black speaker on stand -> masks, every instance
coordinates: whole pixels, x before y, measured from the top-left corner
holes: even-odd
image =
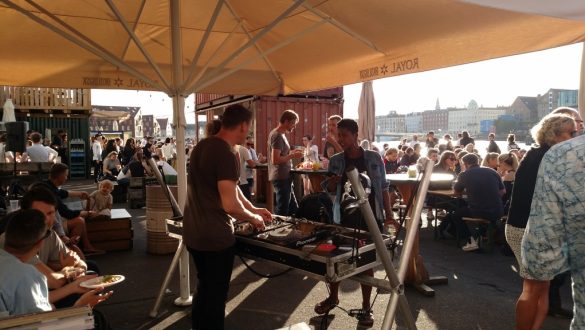
[[[6,133],[6,143],[5,150],[14,152],[14,153],[18,152],[22,153],[22,152],[26,151],[26,132],[28,131],[29,123],[25,121],[18,121],[14,122],[9,122],[5,123]],[[18,191],[22,189],[18,181],[14,180],[10,185],[8,192],[9,196],[13,199],[18,199]],[[17,176],[17,168],[16,157],[14,160],[14,168],[13,173],[15,179]]]
[[[5,123],[7,137],[5,150],[15,152],[22,152],[26,151],[26,133],[29,128],[29,123],[25,121],[18,121],[14,122],[9,122]]]

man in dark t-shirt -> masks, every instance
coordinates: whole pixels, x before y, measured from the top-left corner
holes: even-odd
[[[461,194],[464,190],[467,195],[467,205],[454,212],[453,220],[461,237],[470,240],[462,249],[467,252],[476,250],[479,248],[476,240],[471,235],[467,226],[462,219],[464,217],[474,217],[481,218],[495,222],[503,216],[504,212],[502,200],[505,190],[502,180],[498,173],[493,169],[479,166],[479,159],[477,155],[473,154],[467,154],[462,159],[465,169],[458,177],[453,189],[456,193]]]
[[[248,133],[252,117],[251,111],[239,105],[234,105],[227,108],[224,113],[219,133],[198,143],[191,154],[189,168],[187,203],[184,212],[184,240],[197,268],[198,286],[196,295],[192,305],[192,329],[223,329],[225,307],[234,260],[234,219],[249,222],[256,227],[262,229],[265,221],[270,222],[273,216],[267,210],[254,207],[245,197],[237,185],[239,177],[239,167],[234,148],[236,144],[244,144]]]

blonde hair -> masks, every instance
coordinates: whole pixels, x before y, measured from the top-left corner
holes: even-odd
[[[538,145],[546,145],[551,146],[555,144],[555,138],[562,133],[565,126],[571,124],[573,128],[577,126],[574,120],[571,116],[564,114],[550,114],[540,119],[542,120],[531,129],[531,135]]]
[[[489,167],[489,161],[493,160],[494,159],[498,159],[500,155],[499,154],[494,152],[491,152],[487,154],[486,155],[482,162],[481,166],[485,167]]]
[[[99,186],[100,190],[101,189],[105,186],[109,186],[110,191],[112,191],[114,187],[114,185],[112,181],[106,179],[102,181],[100,181]]]
[[[518,167],[518,160],[515,154],[511,152],[508,153],[499,155],[498,160],[499,163],[503,163],[511,167],[513,169],[512,170],[516,171]]]

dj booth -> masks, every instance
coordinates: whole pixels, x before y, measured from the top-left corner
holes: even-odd
[[[237,224],[235,229],[237,254],[252,259],[262,259],[295,269],[315,279],[328,282],[336,282],[376,267],[381,264],[377,257],[375,246],[370,233],[365,231],[289,217],[274,216],[273,221],[266,225],[265,229],[261,231],[254,230],[250,224],[246,222]],[[391,241],[390,237],[382,235],[387,246]]]

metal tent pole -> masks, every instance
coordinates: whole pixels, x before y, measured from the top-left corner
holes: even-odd
[[[384,319],[381,329],[390,329],[394,321],[396,311],[396,307],[400,307],[401,312],[409,329],[416,329],[416,324],[407,302],[404,292],[404,285],[397,275],[392,262],[390,254],[386,246],[374,215],[369,203],[368,198],[360,181],[357,169],[353,168],[346,172],[348,178],[351,184],[354,193],[359,202],[360,208],[376,248],[377,254],[383,265],[389,280],[391,288],[391,298]]]
[[[186,167],[185,152],[185,120],[184,109],[185,97],[182,90],[177,90],[183,83],[183,61],[182,50],[181,27],[181,22],[180,18],[181,12],[180,0],[170,0],[170,18],[172,54],[172,79],[174,91],[173,97],[173,104],[174,122],[176,126],[177,169],[178,193],[179,205],[181,209],[185,208],[187,189]],[[175,305],[185,306],[190,305],[192,301],[192,297],[190,293],[189,268],[189,255],[186,253],[180,253],[180,261],[179,265],[180,279],[180,297],[175,300]]]

